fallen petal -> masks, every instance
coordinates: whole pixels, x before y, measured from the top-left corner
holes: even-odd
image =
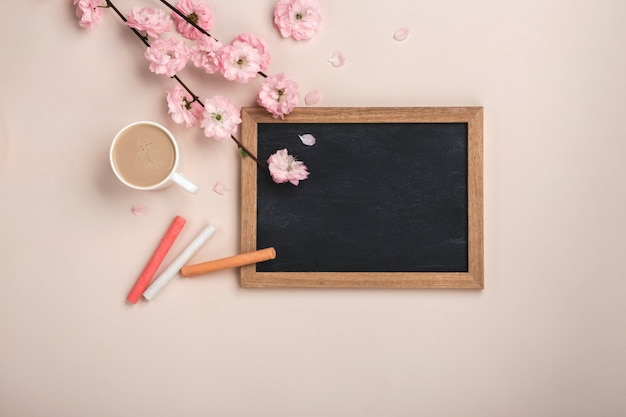
[[[340,67],[344,65],[346,61],[346,59],[345,55],[341,52],[336,52],[327,60],[335,67]]]
[[[393,38],[397,41],[403,41],[409,37],[410,31],[408,27],[402,27],[398,29],[394,32]]]
[[[223,195],[227,192],[231,190],[223,184],[219,180],[215,185],[213,189],[214,191],[215,192],[220,195]]]
[[[321,94],[319,90],[311,90],[305,95],[304,100],[306,105],[309,106],[316,104],[320,101]]]
[[[298,135],[303,144],[308,146],[312,146],[315,144],[316,140],[316,139],[313,135],[309,134],[306,134],[302,135]]]
[[[150,207],[147,206],[142,204],[138,204],[132,207],[132,213],[137,216],[143,216],[147,215],[151,211]]]

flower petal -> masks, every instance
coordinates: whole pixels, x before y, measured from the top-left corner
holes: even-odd
[[[150,213],[151,209],[151,208],[143,204],[138,204],[132,207],[132,213],[137,216],[144,216]]]
[[[337,51],[328,60],[334,67],[340,67],[344,65],[346,61],[346,59],[345,55],[341,52]]]
[[[394,32],[393,38],[397,41],[403,41],[409,37],[410,31],[408,27],[402,27],[398,29]]]
[[[306,105],[309,106],[316,104],[319,102],[321,95],[320,91],[315,89],[310,91],[305,95],[304,100]]]
[[[219,180],[215,185],[213,189],[214,191],[215,192],[220,195],[223,195],[227,192],[231,190],[223,184]]]
[[[316,142],[316,138],[311,134],[306,134],[302,135],[298,135],[303,144],[309,146],[313,146]]]

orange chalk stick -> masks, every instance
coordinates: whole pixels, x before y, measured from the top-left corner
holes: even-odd
[[[219,259],[197,264],[185,266],[181,270],[181,275],[184,277],[191,277],[202,274],[219,270],[247,265],[273,259],[276,257],[276,250],[272,247],[268,248],[224,258]]]
[[[182,217],[176,216],[165,234],[156,249],[146,266],[128,295],[127,300],[132,303],[136,304],[168,252],[181,231],[186,222]]]

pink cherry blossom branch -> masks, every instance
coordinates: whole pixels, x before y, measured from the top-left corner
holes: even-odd
[[[158,0],[163,4],[195,28],[205,35],[213,38],[217,41],[218,40],[203,28],[201,27],[178,9],[171,4],[166,0]],[[258,71],[258,74],[264,78],[267,78],[267,75],[263,71]]]
[[[231,135],[231,139],[237,144],[238,148],[242,150],[246,155],[253,159],[258,166],[269,172],[269,170],[267,166],[258,160],[258,158],[250,151],[233,135]],[[170,78],[175,79],[191,96],[193,100],[199,103],[204,109],[205,105],[193,91],[177,76],[179,75],[175,75]],[[127,19],[112,2],[111,0],[105,0],[107,8],[113,9],[120,19],[126,24]],[[205,35],[212,36],[198,26],[176,9],[164,0],[160,0],[164,3],[187,21],[203,32]],[[150,47],[150,43],[148,42],[147,37],[142,35],[139,31],[134,28],[127,26],[143,42],[146,47]],[[264,73],[259,72],[262,76],[267,77]]]
[[[231,135],[231,139],[237,144],[238,148],[245,152],[245,155],[248,156],[254,160],[258,166],[269,172],[269,170],[267,166],[259,161],[255,155],[251,152],[233,135]],[[190,94],[192,98],[192,102],[195,101],[199,103],[204,109],[205,105],[199,98],[178,76],[179,75],[175,75],[171,78],[173,78]]]

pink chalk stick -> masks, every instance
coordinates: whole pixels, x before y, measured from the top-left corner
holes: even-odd
[[[134,285],[127,297],[128,301],[134,304],[136,304],[150,282],[157,270],[178,236],[186,222],[182,217],[176,215],[170,226],[166,233],[163,237],[146,266]]]

